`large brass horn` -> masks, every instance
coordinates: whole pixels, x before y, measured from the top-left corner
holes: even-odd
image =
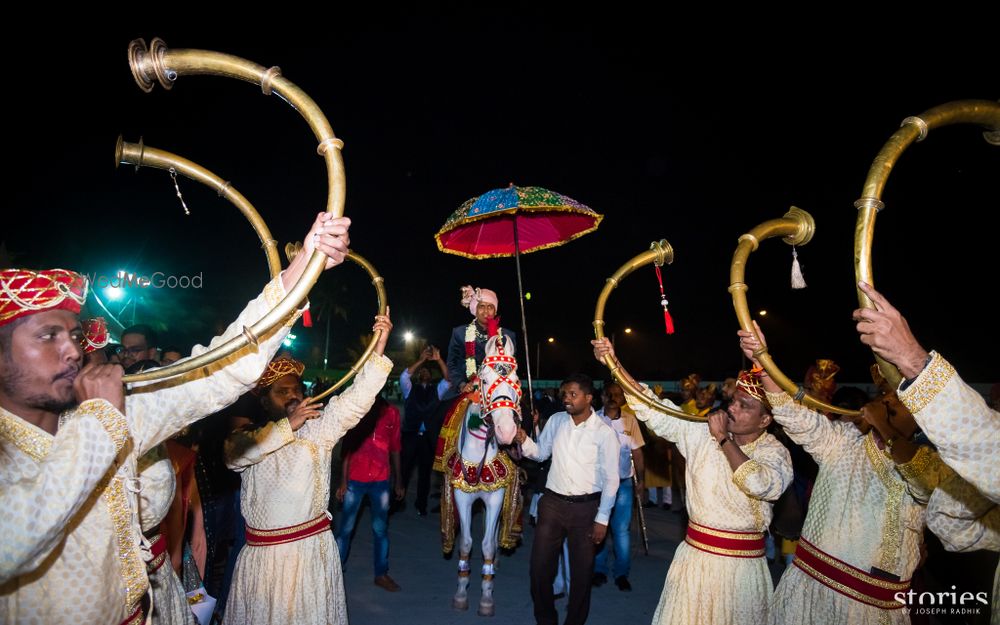
[[[608,279],[598,298],[595,310],[593,323],[595,337],[599,340],[604,338],[604,310],[611,293],[624,278],[636,270],[651,263],[661,266],[665,264],[672,264],[674,256],[673,248],[668,241],[662,239],[651,244],[650,249],[635,256],[620,267]],[[636,384],[633,378],[621,364],[616,365],[609,355],[604,357],[604,363],[615,381],[619,383],[626,392],[647,405],[670,416],[689,421],[706,422],[708,417],[701,417],[683,412],[671,407],[657,399],[651,398],[644,393],[642,388]]]
[[[863,188],[862,197],[855,202],[858,213],[854,241],[855,273],[856,281],[863,281],[874,286],[871,258],[876,215],[884,207],[881,196],[888,177],[900,156],[912,143],[923,141],[931,129],[961,123],[981,125],[989,128],[983,134],[988,143],[1000,146],[1000,102],[981,100],[964,100],[947,103],[933,108],[917,116],[904,119],[901,126],[881,149],[870,168]],[[882,374],[893,387],[898,386],[902,378],[897,368],[876,355],[875,357]],[[860,305],[865,308],[873,308],[873,302],[858,288],[858,297]]]
[[[247,218],[260,240],[264,250],[271,279],[275,278],[282,270],[280,258],[277,249],[277,243],[273,238],[263,218],[251,203],[227,181],[200,165],[173,153],[145,145],[141,137],[138,143],[125,142],[119,135],[115,149],[115,165],[127,164],[134,165],[137,171],[142,167],[151,167],[169,171],[174,171],[211,188],[239,209],[242,214]]]
[[[234,204],[251,224],[261,241],[264,249],[270,274],[273,279],[282,271],[276,243],[263,219],[253,205],[227,181],[200,165],[170,152],[144,145],[141,139],[139,143],[126,142],[119,136],[116,148],[116,164],[131,164],[137,168],[147,166],[170,171],[175,171],[216,190],[218,194]],[[387,307],[387,298],[383,279],[369,261],[352,250],[346,258],[362,267],[370,276],[377,292],[378,314],[384,315]],[[373,352],[381,334],[380,330],[375,332],[362,355],[340,379],[316,398],[324,398],[348,382],[361,368]],[[290,262],[301,246],[289,244],[285,249]]]
[[[343,215],[346,181],[341,153],[343,142],[335,136],[329,123],[317,104],[301,89],[283,77],[277,67],[265,68],[242,58],[213,51],[184,49],[170,50],[162,39],[154,38],[148,48],[141,38],[131,42],[128,49],[129,63],[134,77],[140,88],[147,92],[151,91],[156,80],[168,90],[181,75],[218,75],[239,79],[259,85],[265,95],[278,94],[303,116],[319,142],[317,152],[324,158],[328,180],[327,212],[339,217]],[[123,377],[125,382],[151,381],[172,377],[202,367],[242,349],[285,321],[305,298],[323,270],[326,256],[316,250],[298,281],[279,304],[240,335],[205,353],[162,368]]]
[[[750,254],[756,251],[762,241],[779,236],[787,244],[799,246],[807,244],[813,237],[815,230],[815,221],[809,213],[793,206],[782,218],[765,221],[740,237],[731,265],[729,291],[732,296],[734,308],[741,328],[746,331],[755,332],[747,301],[746,293],[748,289],[745,279],[746,264]],[[788,378],[778,367],[765,346],[754,354],[775,383],[797,400],[814,409],[848,415],[856,415],[860,412],[841,408],[828,404],[805,393],[804,389]]]
[[[323,399],[339,389],[356,375],[361,369],[373,352],[381,336],[381,330],[377,330],[373,334],[364,351],[358,359],[340,379],[321,393],[312,397],[316,399]],[[369,261],[352,250],[348,255],[349,259],[362,267],[369,275],[376,290],[378,302],[378,315],[385,315],[387,308],[387,297],[384,285],[384,280]],[[301,243],[291,244],[285,246],[286,255],[290,262],[300,250]]]

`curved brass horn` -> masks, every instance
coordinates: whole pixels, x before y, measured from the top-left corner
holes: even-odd
[[[933,108],[917,116],[904,119],[901,126],[881,149],[870,168],[863,188],[862,197],[855,202],[858,213],[854,239],[855,279],[874,285],[871,258],[876,215],[884,206],[881,197],[886,182],[897,160],[912,143],[924,140],[931,129],[960,123],[977,124],[989,129],[982,134],[989,144],[1000,145],[1000,102],[981,100],[964,100],[947,103]],[[893,387],[898,386],[902,378],[897,368],[876,355],[876,360],[883,375]],[[872,301],[858,288],[859,304],[865,308],[874,308]]]
[[[327,211],[337,217],[343,216],[346,182],[341,152],[344,143],[336,138],[329,123],[316,103],[298,87],[280,75],[280,69],[276,67],[268,69],[238,57],[211,51],[183,49],[169,50],[161,39],[155,37],[148,48],[142,39],[131,41],[128,50],[129,63],[134,77],[142,90],[150,92],[154,85],[154,78],[168,90],[181,75],[218,75],[239,79],[259,85],[266,96],[276,92],[304,117],[319,142],[317,151],[325,160],[328,179]],[[240,335],[201,355],[160,368],[122,378],[127,382],[152,381],[171,377],[202,367],[231,354],[255,341],[255,337],[264,336],[273,328],[284,321],[306,297],[322,271],[327,257],[316,250],[300,278],[277,306]]]
[[[755,332],[746,297],[748,287],[745,281],[745,273],[746,263],[750,254],[757,249],[761,241],[776,237],[782,237],[784,242],[798,246],[807,244],[813,237],[815,230],[815,223],[810,213],[793,206],[782,218],[765,221],[741,236],[731,264],[729,292],[732,296],[734,308],[741,328],[746,331]],[[789,379],[774,362],[766,346],[754,354],[774,382],[797,400],[814,409],[848,415],[859,415],[858,411],[847,410],[823,402],[805,393],[804,389]]]
[[[140,140],[139,144],[126,142],[119,136],[116,148],[116,164],[131,164],[137,167],[148,166],[166,170],[174,170],[217,191],[219,195],[234,204],[249,221],[260,239],[264,248],[271,277],[275,277],[282,271],[276,243],[263,219],[252,204],[228,182],[209,170],[189,160],[172,153],[147,146]],[[387,302],[384,280],[369,261],[352,250],[346,257],[361,266],[371,277],[377,293],[379,315],[385,314]],[[364,352],[343,377],[316,398],[323,398],[340,388],[358,372],[373,352],[382,332],[376,331]],[[290,262],[299,249],[290,244],[286,246],[286,253]]]
[[[593,322],[595,337],[599,340],[604,338],[604,310],[611,293],[625,277],[639,268],[652,263],[657,265],[672,264],[674,254],[672,246],[664,239],[652,243],[649,250],[637,255],[618,268],[612,276],[608,278],[597,300]],[[670,416],[689,421],[706,422],[708,417],[701,417],[680,411],[646,395],[620,363],[616,365],[609,355],[603,361],[615,381],[619,383],[626,392],[647,405]]]
[[[145,166],[166,170],[174,170],[187,177],[214,189],[219,195],[235,205],[251,224],[259,238],[264,249],[271,279],[275,278],[282,270],[277,244],[260,214],[250,202],[227,181],[200,165],[173,153],[144,145],[142,139],[137,143],[126,142],[119,135],[115,150],[116,167],[122,164],[132,164],[138,169]]]
[[[381,330],[377,330],[373,334],[367,345],[365,350],[357,360],[339,380],[320,394],[314,396],[315,399],[322,399],[328,396],[340,388],[355,376],[361,369],[373,352],[381,336]],[[378,302],[378,315],[385,315],[387,308],[387,296],[384,286],[384,280],[369,261],[352,250],[346,257],[361,266],[369,275],[376,290]],[[294,244],[288,243],[285,247],[286,255],[290,262],[301,249],[301,243]]]

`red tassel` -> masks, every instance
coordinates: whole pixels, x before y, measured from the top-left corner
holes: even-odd
[[[307,308],[303,313],[302,318],[304,327],[309,328],[313,326],[310,312]]]
[[[666,329],[666,333],[669,335],[673,334],[675,331],[674,323],[671,315],[668,309],[664,308],[664,318]]]
[[[498,334],[500,326],[500,321],[499,317],[495,317],[488,320],[487,327],[488,332],[487,335],[488,337],[492,337]]]
[[[661,305],[664,311],[664,317],[666,333],[669,335],[673,334],[675,330],[674,323],[668,309],[668,302],[664,290],[662,277],[662,273],[658,265],[654,265],[656,275],[659,285],[661,296]]]

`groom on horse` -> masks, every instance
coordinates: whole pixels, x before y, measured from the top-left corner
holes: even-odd
[[[491,290],[465,286],[461,288],[462,295],[461,304],[468,309],[474,317],[473,322],[453,328],[446,361],[449,386],[440,396],[444,416],[435,452],[434,470],[447,474],[450,470],[446,465],[451,453],[445,453],[447,447],[454,445],[454,439],[461,426],[461,417],[455,417],[459,413],[464,413],[478,387],[478,372],[485,357],[485,347],[491,334],[490,327],[496,327],[509,339],[508,344],[515,345],[517,335],[505,328],[499,328],[497,293]]]
[[[453,330],[448,349],[447,364],[450,386],[441,398],[444,403],[474,390],[477,381],[477,374],[485,355],[485,347],[490,335],[489,330],[491,322],[498,323],[498,298],[493,290],[464,286],[462,290],[462,305],[469,309],[474,318],[469,324],[457,326]],[[509,338],[509,344],[515,344],[517,336],[511,331],[503,327],[502,333]]]
[[[513,356],[515,335],[507,330],[501,330],[496,315],[498,300],[494,291],[463,286],[463,303],[475,317],[471,324],[453,329],[447,360],[450,387],[441,397],[449,400],[438,441],[434,469],[444,473],[441,504],[441,528],[443,552],[449,553],[454,549],[456,529],[461,529],[459,564],[459,589],[453,601],[455,609],[466,609],[471,541],[470,529],[472,500],[482,497],[489,516],[483,542],[483,592],[479,614],[493,615],[492,587],[493,561],[497,547],[513,549],[521,537],[521,508],[518,469],[502,446],[511,443],[519,422],[521,390],[516,372],[517,364]]]

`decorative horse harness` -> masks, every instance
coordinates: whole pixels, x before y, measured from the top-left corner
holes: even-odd
[[[523,395],[519,381],[515,376],[517,368],[517,360],[512,356],[506,355],[504,349],[505,339],[502,334],[497,337],[496,346],[497,354],[485,356],[481,370],[488,368],[493,371],[497,377],[485,392],[480,393],[480,403],[482,419],[487,428],[484,452],[475,476],[465,476],[470,486],[476,486],[482,474],[491,441],[495,441],[495,426],[492,417],[492,413],[499,409],[508,408],[514,412],[514,420],[519,426],[522,421],[521,417],[520,400]],[[493,395],[503,384],[512,389],[516,397],[504,394]],[[481,381],[484,376],[480,375]]]

